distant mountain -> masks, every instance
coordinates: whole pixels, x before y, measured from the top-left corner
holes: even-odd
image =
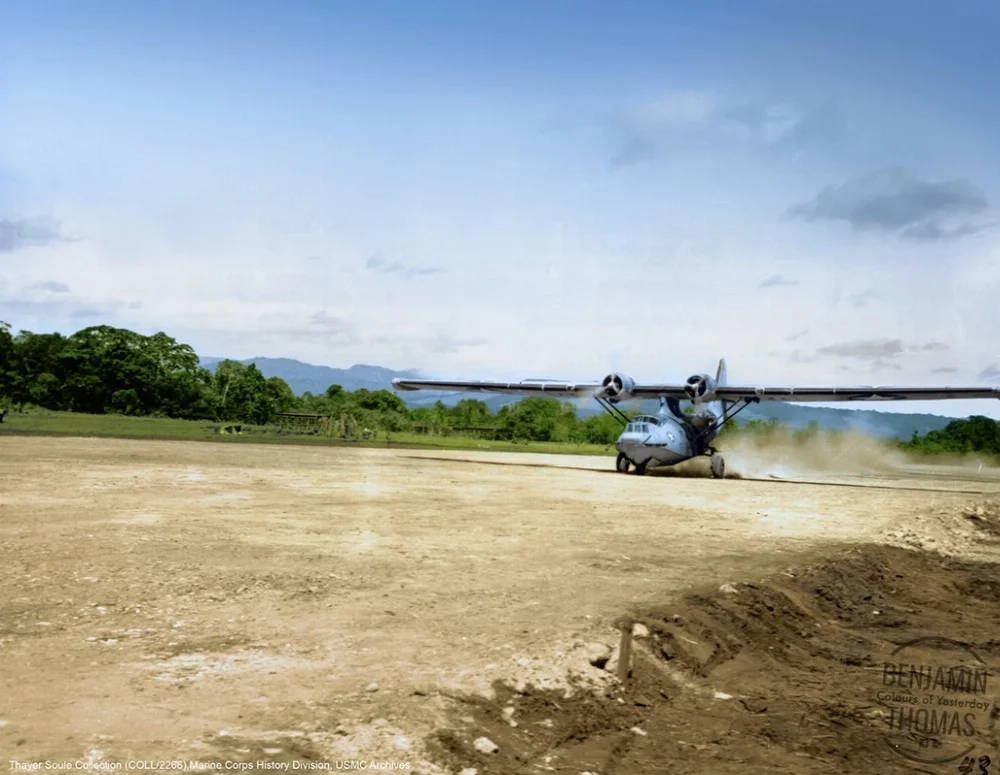
[[[773,419],[793,428],[804,428],[815,421],[821,428],[829,430],[856,430],[876,437],[908,439],[915,433],[922,435],[942,428],[957,418],[928,414],[905,414],[855,409],[827,408],[775,402],[767,402],[749,407],[736,418],[738,425],[752,419],[768,420]]]
[[[775,402],[767,402],[748,407],[737,416],[736,423],[742,424],[751,419],[768,420],[773,419],[793,428],[804,428],[815,422],[822,428],[832,430],[856,429],[877,437],[909,439],[915,432],[921,435],[944,427],[955,418],[929,414],[903,414],[844,408],[827,408]],[[241,361],[246,364],[255,364],[266,377],[279,377],[285,380],[298,396],[304,393],[323,394],[332,383],[352,391],[363,387],[370,390],[391,389],[392,378],[417,378],[422,375],[415,369],[399,371],[372,365],[353,365],[348,370],[304,363],[295,359],[259,357]],[[464,394],[451,392],[421,391],[400,393],[400,397],[411,407],[432,406],[438,399],[446,405],[453,405],[463,398],[481,398],[494,412],[504,405],[520,400],[518,396]],[[580,416],[589,416],[602,411],[594,402],[571,400]],[[201,359],[202,365],[211,370],[224,358],[206,357]],[[659,406],[656,401],[644,401],[642,411],[654,414]]]
[[[416,370],[397,371],[377,366],[359,364],[343,369],[304,363],[295,359],[259,357],[240,361],[246,365],[255,364],[265,377],[279,377],[285,381],[298,396],[306,393],[323,394],[331,384],[337,384],[350,391],[362,388],[373,390],[391,388],[391,379],[398,377],[416,378],[419,374]],[[200,358],[202,366],[214,371],[216,365],[225,358]]]

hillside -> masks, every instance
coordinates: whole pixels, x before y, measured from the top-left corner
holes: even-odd
[[[943,428],[955,418],[929,414],[903,414],[854,409],[826,408],[793,404],[770,403],[749,407],[738,416],[737,422],[741,424],[751,419],[775,420],[794,428],[803,428],[813,423],[830,430],[858,429],[877,437],[908,439],[915,433],[921,435]],[[358,364],[345,369],[309,364],[286,358],[252,358],[241,362],[255,364],[266,377],[276,376],[285,380],[298,396],[304,393],[321,394],[333,383],[352,391],[363,387],[370,390],[391,389],[391,380],[396,377],[420,377],[418,370],[397,371],[378,366]],[[429,406],[439,400],[452,406],[468,394],[423,391],[399,394],[410,407]],[[489,395],[480,397],[494,411],[503,405],[516,402],[519,397]],[[579,415],[584,417],[603,411],[592,402],[573,401]],[[211,370],[222,358],[201,358],[202,365]],[[655,414],[657,402],[643,402],[643,410]]]
[[[396,371],[377,366],[359,364],[346,369],[303,363],[297,360],[285,358],[254,358],[241,361],[245,364],[255,364],[266,377],[279,377],[287,383],[298,396],[308,392],[315,395],[324,393],[331,384],[337,384],[350,391],[365,388],[371,390],[391,388],[391,380],[396,377],[415,377],[420,376],[416,370]],[[213,357],[200,359],[203,366],[213,370],[215,365],[224,359]]]

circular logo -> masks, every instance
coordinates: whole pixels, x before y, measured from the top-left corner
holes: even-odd
[[[943,764],[960,760],[969,767],[967,772],[978,773],[984,766],[989,773],[996,770],[994,742],[992,738],[995,718],[992,682],[995,676],[983,660],[968,645],[943,637],[930,636],[909,641],[896,647],[883,663],[876,700],[888,711],[886,741],[893,751],[910,761],[925,764]]]

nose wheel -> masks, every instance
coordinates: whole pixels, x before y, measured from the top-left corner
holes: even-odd
[[[627,457],[623,453],[619,453],[616,463],[616,468],[617,472],[627,474],[630,466],[630,462]]]

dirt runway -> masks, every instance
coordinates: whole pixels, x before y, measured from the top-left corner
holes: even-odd
[[[387,769],[461,773],[460,750],[441,751],[439,731],[476,718],[462,709],[466,695],[488,692],[497,681],[560,688],[575,657],[598,642],[614,645],[614,622],[630,611],[650,609],[694,589],[759,578],[858,542],[957,548],[961,540],[934,520],[1000,491],[996,470],[823,465],[804,473],[802,459],[751,463],[746,451],[734,450],[730,469],[746,477],[719,481],[682,471],[677,475],[623,476],[612,473],[613,459],[516,454],[22,437],[7,436],[0,445],[0,748],[16,762],[142,760],[311,762],[381,761]],[[468,761],[481,775],[504,768]],[[536,771],[582,772],[549,764]]]

